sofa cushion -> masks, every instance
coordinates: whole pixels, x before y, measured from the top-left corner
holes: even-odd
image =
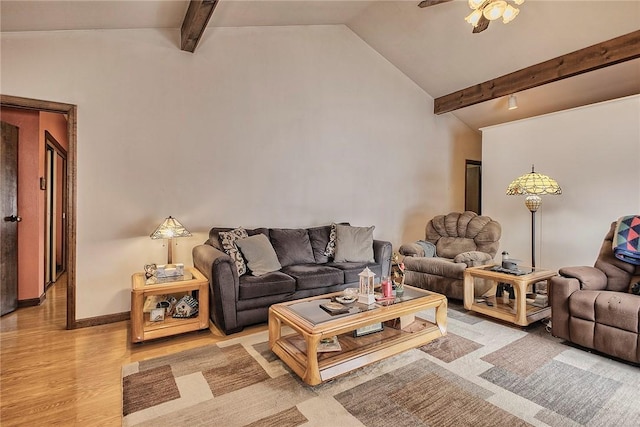
[[[308,233],[306,229],[270,229],[270,236],[271,242],[278,257],[280,264],[284,267],[297,264],[316,263],[314,256]]]
[[[622,292],[602,291],[598,295],[595,301],[595,319],[597,323],[606,325],[638,334],[639,330],[640,297]]]
[[[295,291],[295,280],[291,277],[281,272],[271,272],[258,277],[249,275],[241,276],[239,282],[239,300],[245,300],[273,295],[292,293]]]
[[[446,258],[455,258],[455,256],[463,252],[477,251],[477,247],[473,239],[458,237],[441,237],[436,244],[436,251],[438,256]]]
[[[282,267],[282,272],[293,277],[296,281],[296,290],[307,289],[312,289],[332,286],[344,283],[344,275],[341,270],[327,266],[314,264],[300,264]]]
[[[247,231],[240,227],[227,232],[220,232],[219,234],[222,247],[225,252],[231,257],[235,264],[239,275],[242,275],[246,273],[246,264],[244,259],[236,244],[237,240],[248,237]]]
[[[329,262],[330,258],[326,253],[327,247],[330,241],[331,225],[327,225],[325,226],[315,227],[307,229],[315,261],[315,262],[320,264]]]
[[[359,275],[366,267],[375,274],[377,279],[379,279],[375,281],[378,282],[382,274],[382,265],[380,264],[363,262],[358,263],[356,262],[331,262],[325,265],[342,270],[344,274],[344,283],[359,283]]]
[[[246,261],[248,268],[254,276],[261,276],[267,273],[280,270],[281,266],[274,249],[268,238],[263,234],[258,234],[243,239],[237,240],[236,243]]]
[[[336,250],[334,260],[336,262],[374,262],[373,243],[373,231],[376,226],[366,227],[358,227],[346,226],[338,224],[336,227]]]
[[[464,271],[466,268],[466,264],[462,263],[454,263],[451,259],[436,257],[431,258],[415,257],[405,257],[403,261],[407,270],[414,272],[424,273],[436,276],[454,279],[463,280],[464,276]]]

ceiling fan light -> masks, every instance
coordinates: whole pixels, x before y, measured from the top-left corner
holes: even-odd
[[[508,110],[514,110],[518,108],[517,101],[515,94],[511,94],[508,99]]]
[[[486,1],[484,0],[468,0],[469,7],[472,9],[477,9]]]
[[[483,15],[489,20],[495,20],[500,18],[503,14],[507,6],[506,1],[502,0],[493,1],[483,8]]]
[[[519,9],[514,7],[510,5],[508,5],[505,10],[502,16],[503,18],[503,23],[507,24],[508,23],[512,21],[519,13]]]
[[[479,21],[482,16],[482,12],[480,10],[476,9],[464,19],[474,27],[474,28],[477,27]]]
[[[525,0],[513,0],[516,5],[519,5],[523,4]]]

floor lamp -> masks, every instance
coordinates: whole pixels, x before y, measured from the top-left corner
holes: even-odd
[[[535,214],[541,205],[542,200],[540,195],[558,195],[562,194],[562,190],[555,180],[545,175],[540,174],[534,171],[534,167],[532,164],[532,171],[515,179],[509,186],[506,192],[507,195],[522,195],[526,196],[525,201],[525,205],[531,212],[531,266],[535,269]]]

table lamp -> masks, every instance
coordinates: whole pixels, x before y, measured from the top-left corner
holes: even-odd
[[[179,237],[188,237],[192,235],[179,221],[171,216],[169,216],[160,224],[150,236],[153,239],[168,239],[168,259],[167,264],[173,264],[173,239]]]
[[[540,195],[558,195],[562,194],[562,190],[555,180],[545,175],[540,174],[534,171],[534,167],[532,164],[532,171],[515,179],[508,187],[506,193],[508,195],[525,195],[525,205],[531,211],[532,217],[531,232],[532,268],[535,268],[535,212],[540,208],[542,200]]]

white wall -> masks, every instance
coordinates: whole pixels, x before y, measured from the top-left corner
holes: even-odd
[[[165,262],[166,246],[147,237],[166,215],[174,215],[195,235],[179,241],[174,261],[191,264],[191,247],[204,241],[211,226],[311,226],[346,220],[355,225],[376,225],[375,237],[392,241],[394,245],[423,236],[424,224],[432,215],[464,208],[464,160],[480,158],[480,137],[451,115],[433,116],[433,99],[344,26],[303,26],[297,27],[209,28],[194,55],[178,50],[178,30],[125,30],[19,33],[2,33],[1,89],[3,94],[70,103],[78,105],[78,148],[77,319],[81,319],[130,310],[130,276],[148,262]]]
[[[503,227],[501,250],[507,250],[511,256],[529,264],[531,259],[531,214],[525,206],[523,196],[506,196],[505,191],[512,180],[530,171],[533,163],[536,171],[556,179],[564,193],[559,196],[542,196],[542,206],[536,214],[537,224],[536,264],[540,267],[553,269],[573,265],[593,265],[604,237],[611,223],[621,216],[640,213],[640,95],[611,101],[483,129],[483,212],[497,219]]]

